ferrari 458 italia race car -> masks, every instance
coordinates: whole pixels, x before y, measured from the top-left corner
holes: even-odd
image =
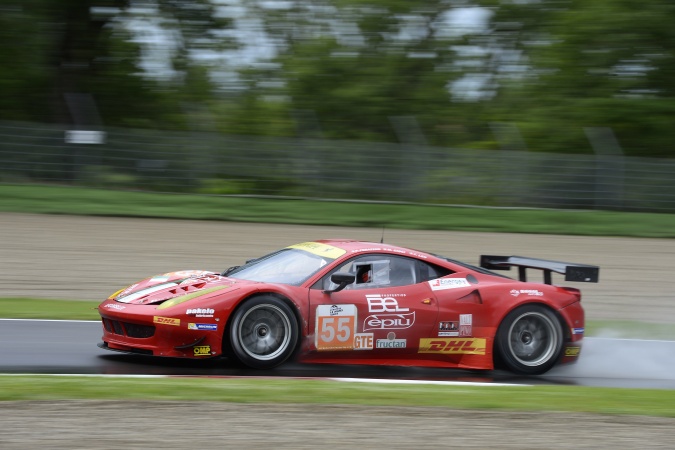
[[[481,255],[479,267],[430,253],[385,244],[347,240],[322,240],[296,244],[218,273],[206,270],[187,270],[152,276],[115,293],[98,306],[104,330],[100,348],[131,353],[168,357],[203,358],[225,355],[253,368],[270,369],[291,358],[300,362],[440,367],[489,370],[499,366],[520,374],[542,374],[558,363],[573,362],[579,357],[584,330],[584,313],[579,289],[552,285],[552,272],[563,274],[567,282],[598,282],[599,267],[514,256]],[[543,271],[543,283],[526,282],[527,268]],[[492,272],[518,267],[518,280]]]

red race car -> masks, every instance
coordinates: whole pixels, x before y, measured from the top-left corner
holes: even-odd
[[[218,273],[204,270],[191,270],[167,273],[143,280],[113,294],[98,307],[104,327],[101,348],[130,353],[169,357],[204,358],[224,355],[256,369],[273,368],[292,357],[300,362],[440,367],[489,370],[499,366],[520,374],[542,374],[558,364],[577,360],[584,332],[584,313],[579,289],[552,285],[552,272],[563,274],[568,282],[598,282],[599,267],[514,256],[482,256],[478,267],[430,253],[385,244],[347,240],[323,240],[296,244]],[[526,282],[526,269],[543,270],[543,283]],[[518,267],[519,281],[491,271]]]

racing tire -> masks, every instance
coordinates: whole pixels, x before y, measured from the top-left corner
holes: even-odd
[[[495,343],[496,355],[508,370],[518,374],[529,375],[537,375],[545,373],[553,367],[559,359],[563,348],[563,329],[557,316],[548,308],[541,305],[531,304],[521,306],[510,312],[504,319],[498,329]]]
[[[278,366],[288,359],[294,352],[298,342],[299,328],[295,314],[289,305],[281,299],[271,296],[257,296],[245,301],[234,313],[229,331],[230,344],[232,353],[243,365],[258,369],[268,369]]]

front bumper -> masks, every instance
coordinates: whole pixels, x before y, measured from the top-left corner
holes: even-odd
[[[185,358],[204,358],[216,356],[222,353],[222,331],[219,323],[201,323],[191,317],[187,319],[156,316],[150,316],[145,320],[101,314],[103,332],[102,341],[98,346],[104,349],[137,354],[157,356]]]

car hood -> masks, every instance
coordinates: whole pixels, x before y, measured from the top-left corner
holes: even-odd
[[[109,300],[114,300],[121,303],[145,305],[150,304],[160,304],[177,297],[190,296],[196,297],[211,293],[238,289],[234,286],[244,283],[248,284],[252,282],[224,277],[214,272],[202,270],[182,270],[184,271],[171,272],[147,278],[117,292],[109,297]]]

